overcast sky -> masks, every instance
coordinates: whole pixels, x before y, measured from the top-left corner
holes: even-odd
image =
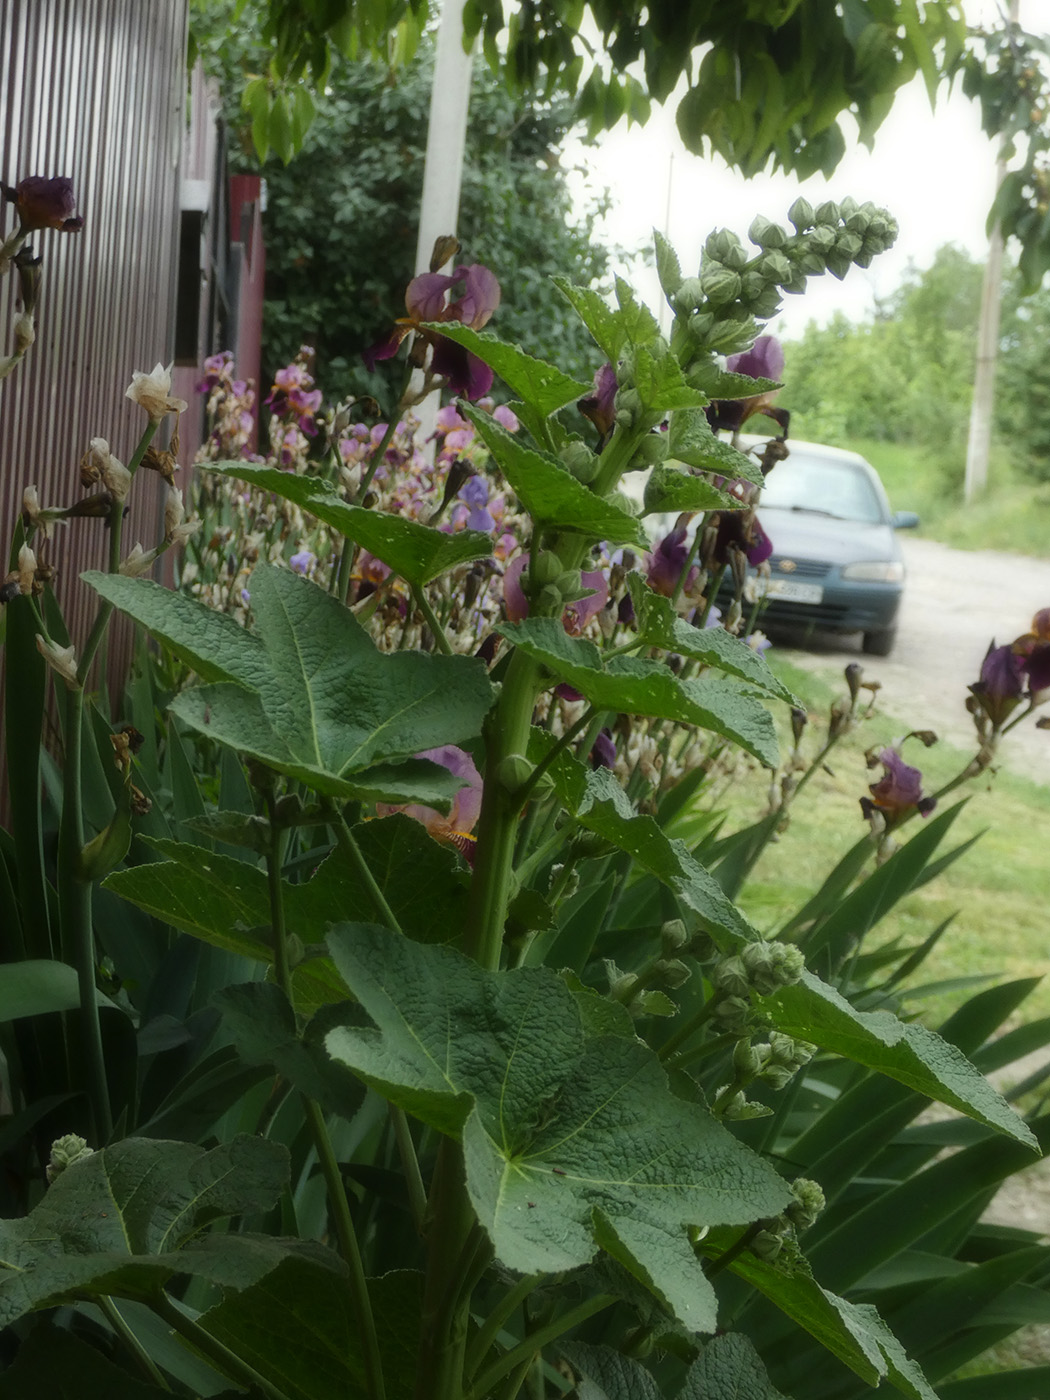
[[[919,79],[900,93],[870,152],[854,140],[832,180],[765,175],[746,180],[716,159],[705,160],[686,152],[676,132],[673,101],[655,112],[645,128],[621,126],[601,138],[597,149],[573,148],[568,159],[587,165],[590,183],[611,191],[615,208],[603,224],[604,237],[629,249],[649,244],[653,226],[667,232],[687,272],[696,271],[705,235],[714,227],[730,227],[743,236],[756,213],[785,222],[787,209],[800,191],[813,203],[850,196],[886,207],[901,225],[897,245],[865,271],[854,268],[842,283],[829,276],[811,280],[805,296],[785,298],[785,311],[775,328],[782,336],[799,334],[809,319],[826,320],[838,309],[857,320],[873,309],[874,297],[896,288],[910,261],[926,267],[941,244],[956,242],[980,259],[987,245],[985,222],[994,193],[996,147],[980,130],[978,108],[957,92],[940,99],[934,112]],[[1022,0],[1021,21],[1032,28],[1047,18],[1047,0]],[[634,277],[647,303],[655,309],[661,296],[655,275],[642,271]],[[973,19],[989,7],[980,1],[966,5]]]

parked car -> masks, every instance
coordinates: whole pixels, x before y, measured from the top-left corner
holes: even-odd
[[[757,517],[773,545],[768,579],[752,570],[744,589],[748,602],[764,596],[763,624],[861,633],[864,652],[885,657],[893,650],[906,571],[895,531],[919,524],[914,512],[892,511],[877,471],[860,455],[851,451],[789,439],[790,455],[770,472],[763,489]],[[744,447],[762,439],[746,439]]]

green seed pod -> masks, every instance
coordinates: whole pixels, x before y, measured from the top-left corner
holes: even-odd
[[[846,254],[851,259],[857,253],[861,251],[862,241],[860,235],[847,229],[843,229],[836,237],[835,252]]]
[[[652,432],[641,438],[628,466],[628,470],[640,469],[659,464],[667,460],[669,449],[669,435],[660,431]]]
[[[513,793],[525,784],[534,770],[534,765],[522,754],[512,754],[504,757],[497,766],[496,775],[497,782],[508,792]]]
[[[762,320],[767,320],[776,315],[780,308],[781,302],[780,289],[774,285],[769,285],[760,296],[755,299],[750,308],[753,316]]]
[[[705,295],[713,305],[721,306],[733,301],[739,294],[741,287],[741,280],[738,274],[723,266],[711,264],[701,270],[701,281]]]
[[[808,249],[824,256],[835,246],[836,236],[835,228],[819,224],[805,237],[805,244]]]
[[[562,448],[559,455],[563,463],[575,478],[585,484],[589,484],[597,474],[598,466],[598,457],[583,441],[571,441]]]
[[[718,990],[729,996],[747,996],[751,987],[751,976],[748,967],[740,956],[731,956],[721,960],[712,970],[711,981]]]
[[[688,327],[690,332],[702,343],[710,333],[715,323],[714,315],[709,311],[696,313],[689,318]]]
[[[561,561],[552,551],[541,551],[530,563],[528,571],[529,578],[534,587],[541,588],[545,585],[555,582],[563,568]]]
[[[719,1028],[720,1033],[739,1035],[746,1033],[751,1013],[750,1002],[739,996],[727,996],[718,1001],[712,1013],[713,1018]]]
[[[801,232],[811,227],[814,222],[814,211],[812,205],[805,198],[800,196],[794,202],[788,212],[788,218],[797,231]]]
[[[704,295],[699,277],[692,277],[684,280],[672,299],[676,312],[687,315],[697,310],[702,303]]]
[[[765,254],[760,261],[758,269],[766,279],[779,285],[791,280],[795,273],[788,258],[781,251],[772,251]]]
[[[760,215],[753,220],[748,232],[751,241],[765,250],[782,248],[787,241],[788,236],[784,228]]]
[[[658,960],[655,966],[660,975],[663,982],[672,989],[676,989],[682,986],[690,979],[691,970],[684,962],[676,958]]]
[[[660,937],[662,950],[665,956],[670,956],[685,946],[688,941],[688,934],[684,922],[680,919],[673,919],[665,922],[660,929]]]
[[[769,1230],[761,1230],[750,1242],[750,1250],[757,1258],[766,1262],[771,1262],[777,1258],[783,1247],[783,1241],[780,1236]]]
[[[814,222],[818,225],[825,225],[834,226],[839,224],[840,220],[839,206],[832,201],[825,201],[818,206],[814,214]]]

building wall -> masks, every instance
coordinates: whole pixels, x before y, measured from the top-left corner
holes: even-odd
[[[37,341],[16,373],[0,384],[0,548],[6,552],[25,484],[36,483],[43,504],[68,504],[81,495],[77,465],[92,436],[105,437],[120,460],[128,460],[146,416],[124,396],[133,372],[172,360],[180,198],[179,173],[186,93],[186,0],[0,0],[0,177],[10,186],[29,175],[72,177],[85,228],[75,235],[43,230],[30,240],[35,252],[43,256],[43,279],[37,314]],[[75,640],[84,636],[94,611],[93,595],[75,582],[80,570],[102,564],[107,546],[103,522],[88,519],[58,530],[48,559],[59,569],[58,589]],[[162,482],[146,472],[136,486],[124,538],[148,547],[157,540]],[[17,305],[15,278],[0,281],[0,354],[6,353]],[[119,630],[109,654],[116,668],[123,649]],[[12,228],[12,211],[4,209],[4,233]]]

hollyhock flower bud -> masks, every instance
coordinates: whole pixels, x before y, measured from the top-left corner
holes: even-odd
[[[132,382],[126,391],[126,397],[139,404],[146,412],[152,422],[159,424],[166,415],[173,412],[181,414],[188,406],[185,401],[171,396],[171,366],[165,367],[159,362],[149,374],[138,371],[133,372]]]
[[[46,1171],[48,1183],[53,1183],[56,1178],[69,1167],[93,1154],[93,1150],[88,1145],[84,1138],[74,1134],[70,1134],[59,1138],[53,1142]]]

